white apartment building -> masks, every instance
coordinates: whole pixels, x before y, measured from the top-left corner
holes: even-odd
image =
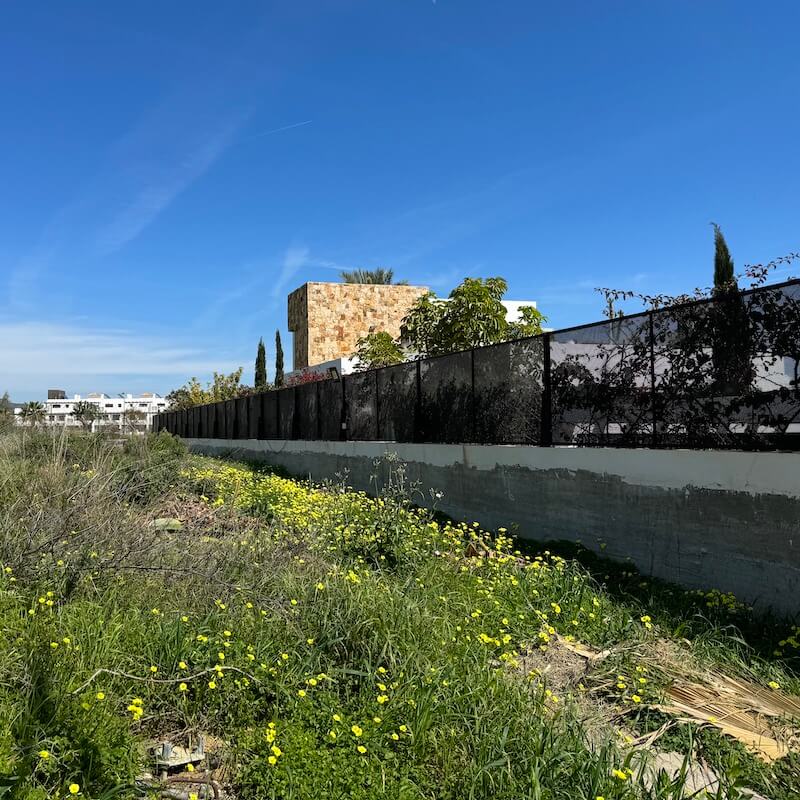
[[[168,403],[166,399],[155,393],[144,392],[137,396],[130,394],[122,394],[116,397],[112,397],[104,393],[90,393],[85,396],[77,394],[68,399],[64,390],[48,390],[48,398],[43,404],[45,408],[44,424],[74,428],[82,428],[81,422],[74,417],[73,412],[76,403],[83,401],[97,405],[101,415],[91,425],[92,431],[113,428],[123,431],[151,429],[154,415],[166,410]],[[21,409],[16,409],[14,414],[19,415]],[[131,415],[132,410],[140,413]]]

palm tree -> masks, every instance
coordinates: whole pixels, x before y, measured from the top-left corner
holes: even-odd
[[[35,401],[29,401],[22,405],[20,415],[23,421],[34,427],[45,420],[45,408],[41,402]]]
[[[350,271],[343,271],[339,274],[343,282],[353,284],[378,284],[387,285],[395,283],[397,285],[407,285],[407,280],[394,282],[394,271],[391,269],[378,268],[373,270],[361,269],[357,269]]]
[[[96,403],[82,400],[83,401],[76,402],[71,413],[79,423],[83,426],[84,430],[89,430],[95,420],[102,416],[100,409]]]

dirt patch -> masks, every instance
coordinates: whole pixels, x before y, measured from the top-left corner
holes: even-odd
[[[578,653],[566,646],[561,639],[553,639],[544,651],[534,645],[522,651],[518,660],[518,674],[532,682],[543,681],[552,692],[558,694],[570,692],[577,689],[579,684],[589,671],[591,662]]]
[[[192,497],[172,497],[162,504],[154,515],[154,518],[167,518],[179,520],[181,524],[181,533],[204,536],[221,537],[233,532],[240,532],[244,529],[258,531],[264,527],[264,522],[261,518],[249,516],[236,512],[226,506],[215,508],[199,499]]]

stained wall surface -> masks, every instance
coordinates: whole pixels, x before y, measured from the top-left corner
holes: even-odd
[[[694,589],[733,591],[740,599],[784,615],[800,616],[800,453],[578,448],[547,448],[516,446],[404,444],[386,442],[282,441],[188,439],[192,451],[256,460],[280,467],[297,477],[338,480],[342,474],[353,488],[371,492],[398,459],[423,490],[413,499],[421,505],[432,505],[458,520],[477,521],[487,529],[505,527],[523,539],[577,541],[607,557],[630,562],[643,572]]]

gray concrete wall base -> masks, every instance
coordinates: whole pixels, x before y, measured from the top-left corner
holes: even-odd
[[[576,540],[608,557],[630,561],[643,572],[691,588],[730,590],[740,599],[788,616],[800,616],[800,454],[705,451],[675,451],[463,445],[445,445],[363,442],[188,439],[192,452],[260,461],[282,468],[297,477],[338,480],[342,475],[353,488],[374,492],[387,473],[385,458],[391,454],[405,464],[409,479],[420,487],[417,503],[435,507],[455,518],[476,521],[487,528],[507,527],[525,540]],[[431,490],[443,495],[434,499]]]

